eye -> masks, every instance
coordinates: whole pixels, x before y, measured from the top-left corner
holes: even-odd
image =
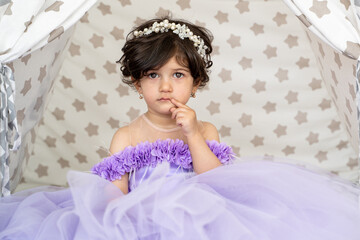
[[[150,73],[147,75],[150,79],[154,79],[158,77],[158,74],[156,73]]]
[[[184,74],[179,72],[176,72],[176,74],[175,72],[173,76],[176,78],[180,78],[184,76]]]

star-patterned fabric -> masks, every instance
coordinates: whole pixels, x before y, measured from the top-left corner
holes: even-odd
[[[34,148],[26,153],[29,157],[23,179],[17,190],[44,184],[65,185],[67,172],[71,169],[87,171],[96,163],[108,155],[108,147],[116,129],[130,122],[146,110],[146,105],[133,90],[121,82],[119,67],[115,62],[119,59],[126,35],[133,27],[147,19],[167,15],[170,11],[174,18],[186,19],[209,29],[214,35],[213,65],[209,85],[197,92],[196,97],[187,104],[196,110],[198,119],[210,121],[218,128],[221,140],[232,146],[235,153],[240,156],[266,156],[270,160],[275,156],[285,157],[320,167],[351,180],[358,179],[358,150],[352,145],[349,134],[354,124],[351,117],[348,126],[342,113],[344,105],[337,105],[335,94],[339,96],[344,74],[354,77],[354,60],[342,55],[303,27],[304,22],[311,25],[309,21],[302,21],[281,1],[247,1],[243,0],[221,1],[209,0],[145,1],[123,0],[117,1],[101,0],[82,17],[67,50],[64,62],[53,87],[53,95],[38,126],[32,132],[31,137],[34,142]],[[31,92],[31,82],[25,83],[18,88]],[[341,91],[353,105],[353,98],[345,91]],[[26,118],[27,114],[19,109],[18,116]],[[324,82],[332,78],[333,85]],[[321,67],[326,64],[324,58],[332,64]]]

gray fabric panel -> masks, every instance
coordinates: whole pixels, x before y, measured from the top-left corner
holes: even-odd
[[[357,78],[356,85],[356,92],[357,110],[357,116],[359,128],[359,140],[360,138],[360,85],[359,87],[360,81],[360,61],[358,61],[357,64],[356,74]],[[360,165],[360,155],[359,153],[358,159],[359,163],[359,167]],[[360,174],[358,182],[360,183]],[[358,3],[360,3],[360,0],[358,0]],[[360,167],[359,169],[359,173],[360,173]],[[360,149],[360,146],[359,147]]]
[[[15,83],[12,71],[10,68],[5,65],[1,64],[0,67],[0,96],[1,100],[0,105],[0,178],[1,196],[5,196],[10,194],[10,190],[9,161],[9,151],[16,150],[20,147],[21,139],[18,130],[16,117],[15,102]]]

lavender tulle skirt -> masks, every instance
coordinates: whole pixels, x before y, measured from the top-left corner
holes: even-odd
[[[231,165],[223,166],[200,175],[192,176],[188,173],[170,174],[172,166],[164,163],[151,170],[136,188],[126,195],[109,182],[95,175],[72,171],[68,175],[69,189],[49,188],[41,188],[29,191],[24,191],[0,200],[0,239],[132,239],[197,239],[286,240],[353,240],[360,239],[360,231],[359,188],[336,177],[317,173],[289,164],[264,161],[247,161]]]

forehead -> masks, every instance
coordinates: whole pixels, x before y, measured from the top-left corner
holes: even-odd
[[[184,61],[181,57],[179,60],[179,57],[175,56],[171,57],[162,67],[167,66],[167,67],[176,68],[188,68],[187,64],[185,65],[184,66]]]
[[[188,61],[184,55],[176,53],[171,57],[162,65],[154,68],[155,69],[160,69],[165,67],[167,68],[178,69],[182,69],[189,70]]]

